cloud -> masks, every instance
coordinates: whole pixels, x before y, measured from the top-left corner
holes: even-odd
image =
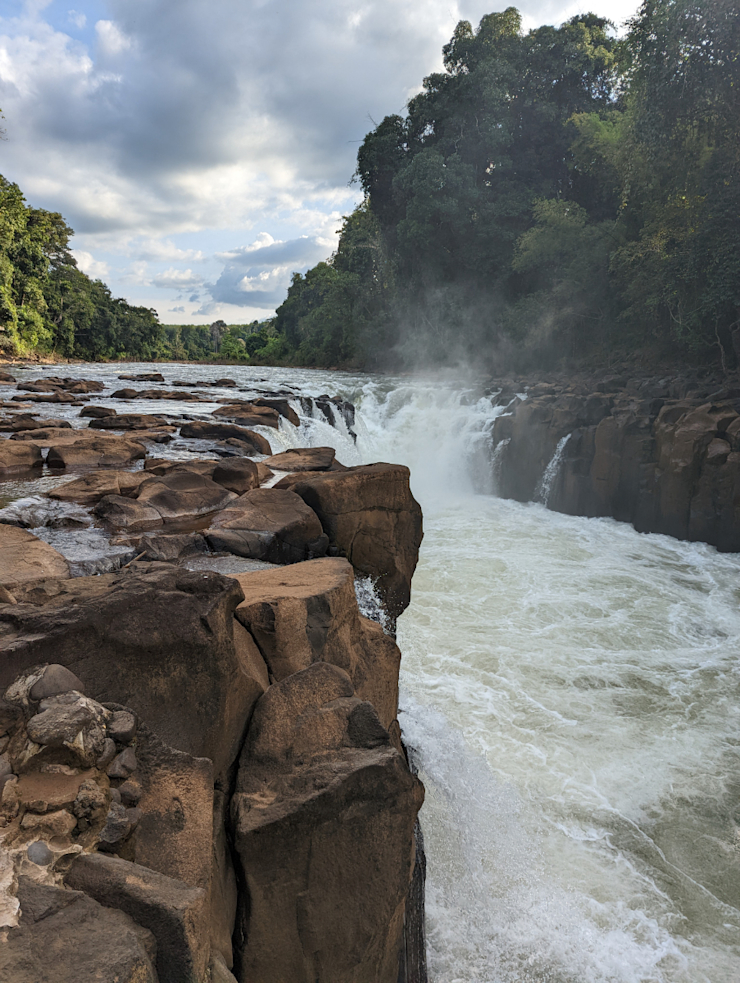
[[[86,274],[95,279],[104,279],[110,272],[108,264],[104,262],[95,260],[90,252],[74,249],[73,248],[72,253],[77,262],[78,267]]]
[[[303,272],[316,263],[329,257],[335,243],[325,238],[304,236],[290,241],[275,241],[268,233],[263,233],[250,245],[217,255],[227,262],[216,283],[206,285],[214,301],[240,306],[254,307],[273,310],[284,299],[293,271]]]
[[[68,21],[75,27],[80,30],[86,26],[87,22],[87,18],[85,14],[74,10],[69,10],[67,16]]]
[[[185,313],[186,311],[185,307],[183,306],[175,306],[177,307],[168,308],[168,312],[173,313]]]
[[[179,290],[186,290],[190,288],[201,286],[203,282],[203,276],[194,273],[190,268],[183,270],[175,268],[171,268],[166,271],[153,276],[152,281],[155,286],[161,288],[169,288]]]

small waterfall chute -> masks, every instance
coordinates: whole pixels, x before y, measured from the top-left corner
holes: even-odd
[[[557,479],[562,463],[565,448],[573,434],[568,434],[559,440],[554,453],[544,472],[535,492],[534,501],[542,504],[548,507],[556,479]]]

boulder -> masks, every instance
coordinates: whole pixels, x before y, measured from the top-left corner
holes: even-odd
[[[57,427],[44,428],[20,431],[13,433],[10,439],[16,441],[31,441],[40,447],[50,446],[57,443],[73,443],[79,436],[72,430],[67,428]]]
[[[252,401],[252,405],[258,407],[267,407],[275,410],[283,417],[296,427],[300,427],[300,418],[287,399],[275,398],[257,398]]]
[[[139,486],[137,497],[137,504],[152,508],[159,514],[165,523],[192,521],[193,519],[219,511],[237,498],[235,494],[209,478],[196,472],[176,471],[160,477],[151,477]]]
[[[143,471],[136,472],[113,470],[103,470],[89,473],[59,486],[47,493],[47,497],[57,501],[75,502],[85,505],[94,504],[108,495],[133,497],[139,486],[149,476]]]
[[[169,421],[165,417],[143,414],[114,414],[116,415],[95,418],[90,420],[89,428],[105,430],[155,430],[159,428],[168,426]]]
[[[235,936],[241,938],[239,980],[289,980],[293,983],[397,983],[405,907],[414,861],[414,824],[424,796],[421,784],[409,771],[403,756],[390,746],[388,736],[370,706],[354,697],[350,678],[340,669],[319,662],[270,687],[256,707],[242,756],[232,808],[234,839],[247,895]]]
[[[0,384],[11,384],[16,382],[16,378],[9,373],[4,371],[0,371]]]
[[[217,515],[205,536],[212,549],[276,563],[293,563],[326,553],[328,542],[315,513],[296,495],[289,491],[257,488],[238,498]]]
[[[210,757],[217,777],[224,775],[240,749],[249,715],[262,688],[255,674],[254,661],[262,661],[253,644],[245,644],[246,631],[234,619],[233,612],[244,596],[236,581],[211,572],[192,572],[165,564],[139,564],[116,573],[49,582],[17,595],[18,604],[0,606],[0,688],[6,688],[24,669],[44,663],[57,663],[67,667],[84,682],[88,696],[99,701],[113,700],[132,709],[170,745],[196,757]]]
[[[353,569],[347,560],[340,558],[321,558],[273,570],[244,573],[235,575],[244,593],[244,599],[236,609],[236,617],[255,640],[273,680],[280,681],[316,662],[330,663],[347,671],[357,696],[372,703],[386,729],[390,729],[397,715],[398,677],[401,655],[395,643],[376,623],[360,616],[355,593]]]
[[[139,460],[146,456],[146,449],[140,442],[124,438],[99,438],[92,436],[80,438],[69,444],[55,444],[51,446],[47,458],[47,464],[51,467],[63,468],[72,467],[105,467],[109,468]]]
[[[113,494],[102,497],[93,508],[93,514],[105,524],[108,528],[116,530],[125,530],[129,532],[140,532],[160,528],[163,524],[163,519],[159,511],[146,503],[118,495]]]
[[[139,374],[119,375],[118,378],[123,381],[135,381],[158,382],[163,383],[165,380],[162,374],[158,373],[141,373]]]
[[[271,448],[265,437],[245,427],[232,424],[215,423],[200,421],[196,421],[183,425],[180,429],[180,435],[185,438],[212,439],[219,440],[236,439],[248,447],[254,447],[254,453],[267,455],[271,454]]]
[[[269,457],[263,462],[269,467],[276,470],[292,472],[320,472],[330,470],[335,459],[335,449],[328,447],[312,447],[308,448],[295,448]]]
[[[19,432],[46,429],[71,429],[71,424],[66,420],[51,418],[41,419],[37,419],[29,415],[24,414],[8,421],[1,429],[6,429],[13,432]]]
[[[68,562],[61,554],[26,530],[0,523],[0,585],[11,589],[17,586],[35,583],[47,578],[65,579],[71,577]],[[57,661],[52,659],[44,661]]]
[[[14,472],[43,466],[43,457],[39,446],[8,440],[0,440],[0,473]]]
[[[79,405],[79,402],[75,395],[59,391],[55,391],[47,393],[31,393],[26,395],[10,397],[14,402],[24,402],[66,404]]]
[[[421,509],[411,494],[409,483],[409,469],[403,466],[379,463],[351,468],[342,472],[330,472],[309,476],[293,484],[292,488],[317,515],[330,543],[341,551],[357,571],[373,578],[391,617],[396,617],[409,605],[411,580],[418,560],[418,553],[423,534]]]
[[[257,464],[248,459],[239,458],[230,460],[223,460],[216,464],[211,476],[214,481],[235,494],[242,495],[260,485],[260,472]]]
[[[113,408],[101,406],[91,406],[87,406],[80,410],[79,417],[92,418],[102,418],[116,416],[117,411]]]
[[[220,407],[213,412],[214,416],[230,420],[243,426],[250,427],[260,425],[279,429],[280,414],[277,409],[266,405],[260,405],[256,402],[241,401],[228,404]]]
[[[156,940],[156,964],[159,983],[203,983],[209,959],[208,935],[203,926],[205,892],[138,864],[134,864],[120,858],[98,854],[81,854],[75,858],[66,877],[66,883],[74,889],[82,892],[108,908],[119,910],[140,924],[145,924]]]
[[[20,876],[18,884],[18,898],[22,907],[19,927],[7,929],[7,937],[0,947],[0,978],[13,983],[160,983],[153,964],[156,957],[156,943],[151,933],[122,911],[101,905],[83,892],[37,883],[26,876]]]

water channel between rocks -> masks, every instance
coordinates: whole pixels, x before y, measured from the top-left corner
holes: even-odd
[[[304,370],[162,365],[166,381],[232,376],[247,392],[212,391],[219,397],[289,389],[299,395],[341,395],[357,403],[356,444],[342,422],[303,417],[300,429],[282,421],[280,432],[261,427],[276,452],[291,446],[331,444],[345,465],[382,460],[410,465],[412,488],[424,511],[425,535],[409,608],[400,619],[402,726],[428,792],[422,815],[428,856],[427,925],[431,983],[737,983],[740,968],[740,557],[654,535],[644,535],[611,520],[573,518],[494,497],[488,435],[496,410],[471,390],[440,380],[415,381]],[[184,414],[206,418],[215,404],[107,401],[104,395],[93,402],[133,412]],[[120,387],[118,373],[152,371],[152,365],[90,365],[48,370]],[[2,503],[43,490],[54,478],[0,483]],[[198,442],[174,441],[161,456],[192,457]],[[43,407],[79,426],[78,408]],[[94,552],[94,544],[72,529],[64,534]],[[14,371],[19,379],[39,378],[42,370]]]

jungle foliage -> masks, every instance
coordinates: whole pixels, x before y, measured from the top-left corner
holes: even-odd
[[[337,254],[302,275],[296,273],[275,325],[293,359],[305,364],[381,366],[491,360],[506,354],[515,362],[544,364],[557,355],[659,343],[734,365],[740,329],[740,12],[735,0],[645,0],[621,40],[609,21],[591,14],[576,16],[558,28],[543,26],[524,33],[517,9],[486,15],[476,29],[463,20],[443,50],[445,71],[428,76],[402,116],[387,116],[366,137],[358,153],[356,177],[364,192],[363,204],[343,222]]]

